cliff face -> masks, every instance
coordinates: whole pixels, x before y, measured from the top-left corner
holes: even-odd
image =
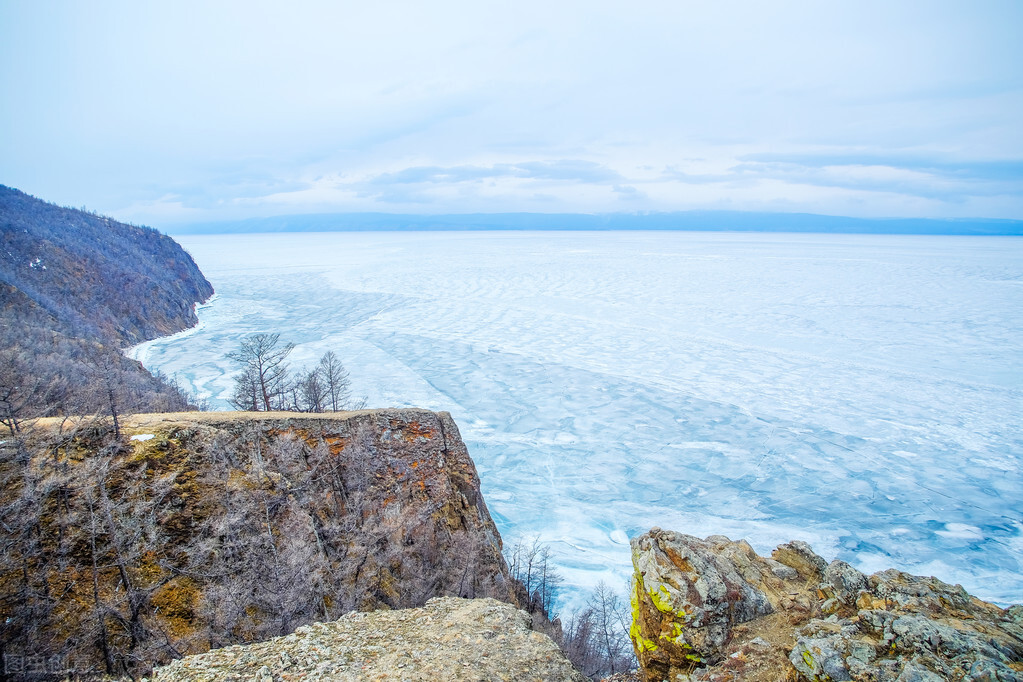
[[[231,647],[182,659],[155,671],[154,682],[197,682],[201,680],[348,680],[352,681],[393,679],[425,682],[509,680],[547,682],[586,682],[548,636],[530,629],[530,615],[507,604],[490,599],[467,600],[447,597],[430,600],[424,608],[349,614],[336,621],[299,628],[294,634],[257,644]]]
[[[188,254],[170,238],[150,228],[127,225],[92,213],[55,206],[0,184],[0,420],[14,433],[20,419],[48,414],[78,414],[108,410],[111,400],[123,411],[154,411],[187,409],[187,400],[176,389],[150,376],[140,365],[121,356],[120,348],[196,325],[194,303],[208,299],[214,291]]]
[[[646,680],[742,680],[772,682],[782,680],[902,682],[939,682],[943,680],[1023,681],[1023,606],[1006,610],[969,596],[961,587],[892,570],[865,576],[844,561],[826,562],[802,542],[780,545],[768,559],[758,556],[747,543],[713,535],[705,540],[656,528],[632,541],[634,568],[632,641]]]
[[[516,604],[514,585],[501,554],[501,540],[481,496],[476,471],[450,415],[419,410],[378,410],[315,416],[286,413],[196,413],[138,416],[126,422],[119,440],[103,425],[39,429],[24,452],[6,451],[2,467],[4,551],[0,588],[0,633],[8,653],[65,657],[76,670],[121,674],[145,671],[150,665],[215,647],[269,639],[316,620],[331,620],[353,609],[418,607],[434,596],[491,597]]]

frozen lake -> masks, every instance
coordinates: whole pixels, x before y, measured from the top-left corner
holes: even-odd
[[[506,542],[536,534],[553,545],[574,599],[601,578],[623,587],[631,569],[627,538],[656,525],[700,536],[718,533],[747,540],[761,553],[791,539],[808,540],[826,559],[841,558],[868,572],[891,566],[960,583],[977,596],[1005,603],[1023,600],[1023,238],[641,232],[362,233],[180,236],[218,292],[213,302],[200,310],[199,328],[137,347],[135,356],[226,409],[234,368],[226,356],[247,333],[276,331],[297,344],[292,366],[312,365],[325,350],[337,351],[369,406],[417,406],[452,412],[479,470],[485,497]]]

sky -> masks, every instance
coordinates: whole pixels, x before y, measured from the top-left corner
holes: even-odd
[[[740,2],[620,1],[413,2],[107,1],[0,0],[0,181],[43,199],[158,227],[183,223],[320,212],[470,213],[495,212],[595,213],[723,209],[879,217],[1023,217],[1023,1],[868,0]]]

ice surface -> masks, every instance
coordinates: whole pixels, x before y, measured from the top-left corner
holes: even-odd
[[[871,571],[892,566],[961,583],[972,593],[1004,603],[1023,601],[1023,476],[1023,391],[1023,239],[1012,238],[686,233],[349,233],[181,237],[219,294],[199,312],[199,328],[134,348],[133,355],[225,408],[234,368],[226,356],[250,332],[277,331],[296,344],[294,365],[312,365],[325,350],[336,350],[370,406],[419,406],[452,412],[481,474],[486,499],[506,541],[536,534],[554,545],[573,601],[600,579],[621,586],[631,569],[626,539],[655,525],[701,536],[717,533],[746,538],[762,553],[789,539],[809,540],[820,553]]]

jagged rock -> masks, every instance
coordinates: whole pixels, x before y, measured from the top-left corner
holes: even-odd
[[[808,544],[802,541],[792,541],[792,542],[781,545],[772,552],[773,559],[794,569],[804,579],[808,580],[821,578],[827,566],[827,562],[823,558],[816,554]]]
[[[849,605],[855,602],[860,591],[867,587],[867,579],[862,573],[844,561],[836,560],[828,565],[823,574],[823,590],[827,593],[829,598],[833,598],[842,604]]]
[[[529,628],[531,618],[524,612],[492,599],[447,598],[432,598],[423,608],[348,614],[336,621],[300,627],[293,634],[246,646],[233,646],[181,659],[154,671],[153,682],[178,682],[263,680],[281,682],[292,680],[380,680],[385,679],[439,682],[450,680],[528,680],[585,682],[586,678],[577,672],[550,638]]]
[[[757,556],[748,545],[715,535],[703,540],[655,529],[633,541],[635,576],[633,643],[647,681],[685,682],[740,680],[771,682],[787,680],[878,682],[934,682],[938,680],[979,680],[1023,682],[1023,607],[1015,606],[1005,610],[970,596],[960,585],[949,585],[933,577],[914,576],[892,569],[866,576],[842,560],[828,564],[802,541],[783,544],[767,559]],[[727,586],[711,595],[704,584],[719,584]],[[767,600],[766,606],[749,598],[757,593]]]
[[[772,611],[768,597],[749,580],[774,575],[766,564],[762,570],[756,564],[757,557],[747,543],[734,543],[720,536],[713,536],[705,540],[656,528],[631,542],[635,574],[632,597],[634,621],[632,633],[641,667],[669,677],[689,669],[696,663],[720,658],[721,647],[728,641],[733,624],[748,621]]]
[[[839,681],[847,681],[852,679],[845,661],[845,652],[837,647],[841,642],[840,638],[828,637],[817,638],[810,637],[799,639],[789,658],[796,670],[811,680],[824,679]]]
[[[795,568],[791,567],[773,559],[765,559],[765,562],[769,567],[776,577],[785,580],[794,579],[798,577],[798,573]]]

